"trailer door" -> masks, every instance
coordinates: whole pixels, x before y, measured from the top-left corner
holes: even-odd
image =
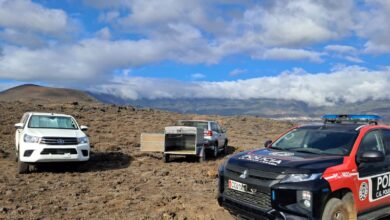
[[[164,152],[165,144],[165,134],[163,133],[141,133],[141,152]]]

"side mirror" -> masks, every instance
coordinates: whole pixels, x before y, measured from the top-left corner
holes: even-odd
[[[87,131],[88,129],[88,127],[83,125],[81,125],[80,128],[81,131]]]
[[[221,129],[222,133],[226,133],[227,131],[227,129],[225,128],[223,128]]]
[[[385,160],[385,154],[384,156],[383,152],[377,151],[367,151],[363,153],[362,153],[359,158],[359,162],[363,162],[367,163],[374,162],[381,162]]]
[[[272,140],[267,140],[266,142],[265,140],[264,146],[265,148],[269,148],[271,146],[272,142]]]
[[[22,123],[18,123],[14,125],[16,129],[22,129],[24,126],[24,124]]]

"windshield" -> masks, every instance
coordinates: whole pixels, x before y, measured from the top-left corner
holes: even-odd
[[[39,128],[58,129],[76,129],[78,128],[75,122],[71,117],[59,116],[50,116],[32,115],[29,121],[28,127],[31,128]]]
[[[271,147],[277,149],[293,151],[309,153],[318,154],[341,155],[347,155],[349,154],[357,136],[358,132],[350,131],[344,131],[327,129],[319,128],[299,128],[291,131],[286,134],[276,141],[274,143]]]
[[[180,121],[179,120],[178,125],[183,126],[187,126],[200,128],[204,130],[208,130],[208,122],[191,121]]]

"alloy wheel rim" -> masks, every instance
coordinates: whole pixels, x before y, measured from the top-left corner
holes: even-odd
[[[334,219],[339,220],[345,220],[346,219],[345,216],[342,211],[337,211],[334,215]]]

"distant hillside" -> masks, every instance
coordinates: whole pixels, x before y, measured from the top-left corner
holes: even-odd
[[[154,108],[183,113],[204,114],[227,115],[253,115],[270,118],[305,117],[317,118],[322,115],[328,113],[343,114],[347,113],[364,114],[378,114],[383,116],[386,122],[390,122],[390,100],[367,100],[363,102],[351,103],[340,103],[334,106],[322,107],[313,107],[303,102],[291,100],[271,99],[249,99],[245,100],[231,99],[149,99],[131,100],[123,99],[107,94],[92,94],[99,100],[106,103],[119,104],[129,104],[134,106]]]
[[[71,89],[55,88],[41,86],[30,84],[27,84],[15,87],[10,89],[0,92],[0,101],[18,101],[27,102],[50,103],[81,102],[96,102],[97,100],[93,97],[82,91],[75,90]]]

